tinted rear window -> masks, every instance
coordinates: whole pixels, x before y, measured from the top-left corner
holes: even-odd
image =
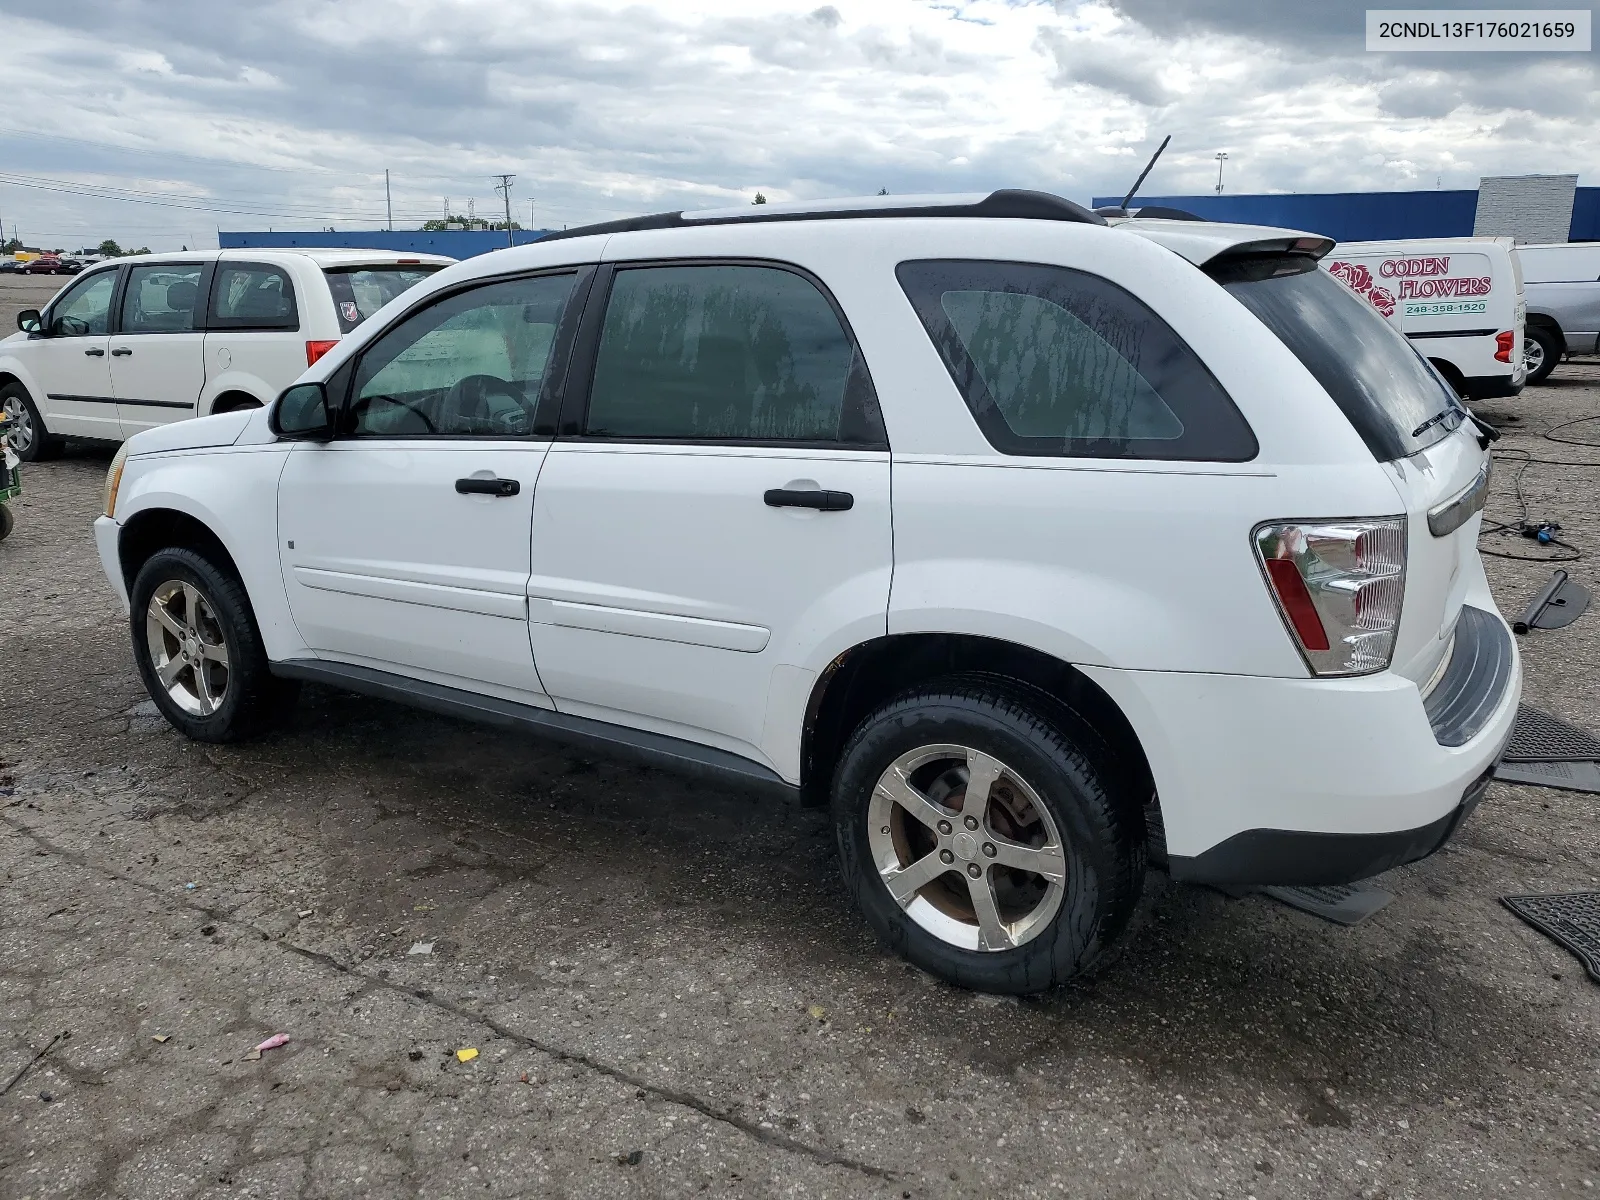
[[[418,265],[374,266],[325,271],[342,332],[348,333],[396,297],[442,268],[438,264]]]
[[[1255,258],[1215,265],[1207,270],[1279,337],[1331,396],[1378,459],[1386,462],[1409,456],[1445,438],[1465,420],[1466,412],[1433,367],[1365,301],[1303,255],[1290,258]]]

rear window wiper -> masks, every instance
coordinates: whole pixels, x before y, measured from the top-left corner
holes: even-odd
[[[1455,415],[1462,415],[1462,410],[1456,405],[1452,403],[1438,413],[1426,420],[1412,431],[1410,437],[1415,438],[1420,437],[1425,431]]]

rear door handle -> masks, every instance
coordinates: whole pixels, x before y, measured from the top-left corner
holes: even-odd
[[[84,350],[84,355],[89,356],[102,357],[106,354],[103,348],[89,348]]]
[[[113,348],[111,352],[113,356],[131,356],[133,352],[132,348],[122,347]]]
[[[764,494],[765,505],[780,508],[810,508],[822,511],[846,511],[853,507],[853,496],[850,492],[816,489],[769,489]]]
[[[480,494],[498,497],[511,497],[520,493],[520,482],[514,479],[469,477],[455,480],[455,490],[461,494]]]

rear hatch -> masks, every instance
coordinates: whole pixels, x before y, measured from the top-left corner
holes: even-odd
[[[1397,510],[1408,518],[1405,594],[1391,664],[1394,670],[1426,686],[1446,658],[1462,604],[1476,570],[1477,541],[1488,459],[1470,414],[1436,370],[1370,306],[1325,271],[1317,270],[1312,254],[1229,254],[1206,264],[1206,270],[1277,335],[1327,391],[1380,462],[1386,465],[1397,492]]]

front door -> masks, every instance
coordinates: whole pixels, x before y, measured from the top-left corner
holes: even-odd
[[[25,342],[26,358],[44,395],[34,397],[51,434],[120,441],[121,434],[108,360],[110,311],[117,275],[116,267],[82,276],[51,305],[45,315],[44,334]]]
[[[833,653],[885,632],[892,555],[888,450],[864,363],[827,298],[806,275],[776,266],[710,264],[616,269],[609,280],[598,278],[580,344],[599,342],[591,371],[579,364],[563,417],[579,434],[556,442],[545,464],[536,501],[530,596],[530,630],[543,683],[561,710],[684,737],[755,759],[792,778],[798,775],[798,731],[811,683]]]
[[[278,488],[280,551],[286,588],[298,633],[319,655],[532,703],[545,703],[527,636],[526,591],[535,486],[549,443],[532,435],[546,364],[575,276],[559,274],[492,282],[450,295],[402,321],[375,340],[355,365],[337,437],[328,444],[302,443],[290,454]]]
[[[109,359],[122,436],[130,437],[144,429],[195,415],[198,398],[204,383],[204,332],[198,329],[204,262],[131,266],[123,293],[117,332],[111,336]]]

